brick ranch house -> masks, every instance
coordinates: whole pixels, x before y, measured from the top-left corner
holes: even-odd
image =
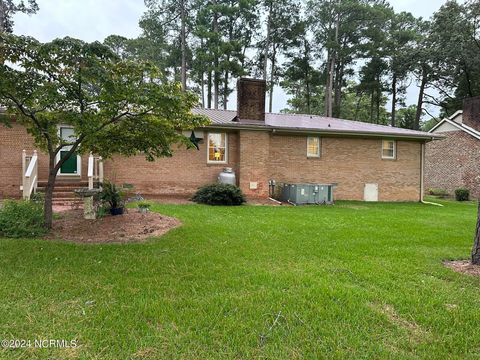
[[[336,184],[335,199],[363,200],[366,186],[377,188],[378,201],[418,201],[422,199],[423,187],[423,157],[425,143],[441,137],[429,133],[366,123],[318,116],[265,113],[265,81],[241,78],[238,83],[238,111],[203,109],[194,109],[196,113],[208,116],[212,124],[195,131],[195,136],[200,139],[198,151],[175,148],[174,157],[148,162],[140,155],[129,158],[117,157],[104,161],[105,178],[118,183],[131,183],[141,195],[191,195],[199,186],[215,182],[223,167],[230,167],[235,171],[238,184],[247,196],[268,198],[269,194],[268,181]],[[22,152],[25,148],[30,155],[35,147],[32,139],[21,125],[15,123],[12,128],[0,126],[0,198],[11,197],[21,197],[22,173]],[[67,196],[61,192],[71,187],[87,183],[88,156],[78,156],[67,161],[57,176],[57,198]],[[47,157],[43,154],[38,154],[38,171],[39,187],[47,178]],[[66,125],[58,129],[63,136],[71,135],[72,130]]]
[[[464,187],[470,190],[472,197],[480,198],[480,97],[475,97],[464,100],[463,110],[460,110],[448,118],[443,119],[435,127],[430,130],[431,135],[445,135],[445,140],[432,142],[426,146],[425,188],[446,190],[449,194],[453,194],[456,188]]]

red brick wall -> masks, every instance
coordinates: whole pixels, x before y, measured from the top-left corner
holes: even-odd
[[[150,163],[141,155],[129,158],[117,157],[105,162],[105,177],[117,183],[132,183],[138,192],[145,194],[161,194],[190,195],[201,185],[216,182],[218,175],[224,167],[234,167],[240,187],[249,196],[268,197],[268,180],[273,179],[279,182],[303,182],[338,183],[335,193],[337,199],[348,199],[363,200],[364,183],[379,183],[379,200],[384,201],[418,201],[420,184],[420,142],[397,141],[397,160],[381,160],[381,139],[321,138],[321,158],[306,158],[306,136],[276,135],[263,131],[243,131],[228,133],[228,164],[207,164],[206,134],[199,151],[176,148],[172,158],[162,158]],[[19,187],[21,183],[21,153],[24,148],[31,152],[34,148],[32,140],[22,127],[15,125],[13,129],[0,128],[0,196],[20,196]],[[40,179],[45,180],[48,163],[45,155],[40,155]],[[87,172],[85,155],[81,172],[85,181]],[[250,189],[251,182],[257,182],[257,189]]]
[[[270,146],[270,161],[271,177],[278,182],[302,182],[325,183],[337,183],[338,185],[334,191],[336,199],[363,200],[365,183],[379,183],[379,201],[418,201],[420,197],[421,144],[417,142],[397,141],[397,160],[385,160],[381,158],[381,139],[321,138],[321,156],[317,158],[307,158],[306,153],[307,140],[305,136],[272,136]]]
[[[270,174],[270,151],[274,150],[270,146],[270,140],[271,136],[269,132],[263,131],[240,131],[240,159],[239,170],[240,178],[239,185],[242,190],[247,196],[256,197],[268,197],[268,180],[271,179]],[[251,186],[251,183],[256,183],[255,186]]]
[[[152,162],[147,161],[144,156],[139,155],[130,158],[116,157],[105,162],[105,178],[118,183],[130,183],[134,185],[136,191],[142,194],[177,195],[192,195],[198,187],[217,181],[217,177],[224,167],[232,167],[238,174],[238,133],[228,133],[228,147],[227,164],[207,164],[207,134],[205,130],[205,137],[199,146],[201,150],[174,147],[174,155],[170,158],[160,158]]]
[[[480,198],[480,141],[472,136],[462,131],[441,132],[441,134],[447,136],[444,140],[429,142],[426,147],[425,187],[426,191],[431,188],[443,189],[453,195],[456,188],[463,187],[468,188],[471,192],[472,197]]]
[[[35,145],[32,137],[28,134],[23,126],[14,123],[11,129],[0,124],[0,198],[16,198],[21,197],[20,187],[22,183],[22,150],[26,150],[28,155],[32,155],[34,149],[38,149]],[[39,152],[39,180],[46,180],[48,176],[48,157],[45,153]],[[86,180],[87,168],[87,156],[82,156],[82,174],[83,180]],[[65,177],[59,177],[59,180],[67,178]],[[80,177],[72,177],[75,179],[80,179]]]

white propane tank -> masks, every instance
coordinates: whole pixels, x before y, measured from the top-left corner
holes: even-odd
[[[224,170],[219,174],[218,178],[218,182],[223,184],[227,184],[236,185],[236,177],[234,172],[232,168],[225,167],[227,168],[222,169]]]

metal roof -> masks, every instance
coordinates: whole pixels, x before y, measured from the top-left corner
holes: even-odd
[[[191,111],[196,115],[203,115],[208,117],[212,122],[212,124],[231,124],[237,116],[237,111],[225,110],[205,109],[199,108],[195,108]]]
[[[315,115],[291,114],[265,113],[265,122],[245,119],[238,119],[236,111],[228,110],[200,109],[193,109],[194,114],[204,115],[210,118],[213,123],[209,127],[246,128],[269,129],[273,131],[289,132],[320,133],[341,135],[342,134],[356,136],[363,135],[361,136],[412,138],[431,139],[443,139],[441,135],[407,129],[348,120]]]

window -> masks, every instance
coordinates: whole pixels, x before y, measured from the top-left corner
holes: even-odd
[[[395,159],[396,157],[396,142],[393,140],[383,140],[382,143],[382,158],[385,159]]]
[[[307,157],[320,157],[320,138],[318,137],[307,137]]]
[[[61,139],[66,142],[72,142],[76,140],[74,132],[74,129],[71,127],[65,127],[61,126],[59,130]]]
[[[208,153],[207,155],[208,159],[208,163],[227,163],[227,137],[226,133],[208,133],[208,145],[207,149]]]

